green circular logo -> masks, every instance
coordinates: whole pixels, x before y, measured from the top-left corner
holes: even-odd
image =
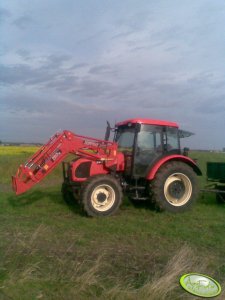
[[[218,296],[221,292],[221,287],[219,283],[217,281],[210,277],[202,274],[194,273],[189,273],[191,274],[186,274],[181,277],[180,279],[180,283],[183,288],[188,292],[194,295],[208,298]]]

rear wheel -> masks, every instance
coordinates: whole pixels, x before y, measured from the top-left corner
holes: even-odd
[[[195,173],[191,167],[184,163],[180,162],[169,162],[164,166],[157,172],[156,176],[151,185],[152,199],[158,209],[162,210],[166,210],[172,212],[179,212],[184,211],[189,208],[196,199],[198,194],[198,186],[197,177]]]
[[[81,192],[81,200],[83,207],[84,211],[90,216],[107,216],[111,215],[115,213],[119,207],[122,201],[122,190],[120,185],[116,178],[110,175],[96,175],[98,176],[91,177],[84,183]]]

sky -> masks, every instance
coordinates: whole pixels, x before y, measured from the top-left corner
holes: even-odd
[[[182,141],[182,146],[198,149],[222,149],[225,144],[225,0],[110,0],[2,0],[0,7],[0,140],[18,142],[45,142],[57,131],[66,129],[81,135],[103,138],[107,119],[112,125],[116,122],[131,118],[147,118],[167,120],[177,122],[181,128],[196,134]]]

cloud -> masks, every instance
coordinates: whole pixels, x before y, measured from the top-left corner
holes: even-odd
[[[6,141],[13,140],[10,138],[14,133],[13,141],[21,141],[44,142],[55,132],[61,129],[68,129],[80,134],[90,136],[103,137],[105,125],[105,120],[110,118],[113,113],[113,111],[105,105],[102,105],[98,103],[82,102],[81,99],[76,100],[75,98],[67,97],[52,92],[35,95],[31,91],[20,89],[16,89],[4,96],[2,96],[0,104],[0,118],[1,138]],[[5,130],[6,126],[7,121],[7,130]],[[15,123],[17,124],[15,128]]]
[[[20,17],[13,21],[13,24],[18,28],[21,30],[25,30],[26,29],[33,23],[34,23],[34,21],[30,16],[24,15]]]
[[[31,55],[30,51],[29,51],[25,49],[20,49],[16,51],[16,55],[17,53],[22,59],[22,60],[26,61],[31,59]]]
[[[68,61],[72,58],[72,56],[67,54],[52,54],[50,55],[49,55],[45,58],[47,67],[58,67],[62,65],[64,63]]]
[[[62,99],[74,99],[75,103],[79,101],[85,105],[85,109],[92,108],[101,107],[114,110],[118,105],[123,109],[131,113],[138,110],[141,115],[146,108],[148,110],[157,109],[167,110],[174,106],[178,110],[195,108],[199,114],[201,109],[196,104],[205,101],[211,95],[219,97],[223,90],[221,82],[223,79],[219,76],[209,72],[205,72],[189,74],[182,73],[172,74],[163,74],[162,70],[156,74],[148,75],[144,69],[142,76],[126,77],[125,74],[129,73],[129,68],[124,72],[118,64],[101,64],[93,66],[82,65],[80,68],[71,68],[74,64],[71,56],[64,54],[41,56],[40,59],[42,62],[40,66],[32,66],[32,61],[28,63],[12,65],[1,65],[0,80],[2,86],[9,85],[14,86],[14,90],[18,87],[24,87],[28,93],[30,88],[38,94],[42,93],[51,94],[54,98],[56,93]],[[29,55],[29,53],[19,52],[24,56]],[[36,104],[39,101],[33,100]],[[82,106],[77,108],[82,110]],[[36,97],[31,96],[32,99]],[[34,110],[36,106],[34,103]]]
[[[17,65],[1,65],[0,67],[1,71],[0,76],[0,84],[5,85],[18,85],[18,84],[26,86],[33,85],[38,85],[54,78],[57,76],[57,73],[50,69],[48,71],[46,67],[37,68],[33,68],[27,65],[23,64],[19,64]],[[45,70],[45,72],[42,71]]]
[[[211,96],[209,99],[209,97],[200,102],[201,103],[197,105],[196,109],[199,113],[203,114],[214,115],[225,115],[225,92],[224,94],[217,96]]]
[[[29,114],[32,116],[42,114],[47,116],[60,115],[60,114],[67,115],[72,115],[76,112],[85,112],[83,111],[90,112],[104,112],[108,110],[102,106],[94,103],[93,104],[87,103],[86,104],[79,101],[77,102],[68,98],[61,98],[59,95],[55,94],[49,97],[49,95],[35,96],[31,95],[31,92],[24,92],[22,97],[18,95],[14,92],[2,97],[1,105],[0,103],[1,110],[7,111],[13,114],[17,114],[21,112]],[[22,94],[22,92],[19,93]]]
[[[113,66],[107,65],[100,65],[92,67],[91,67],[89,71],[90,74],[102,74],[113,73],[114,71],[112,67]]]
[[[78,69],[83,68],[88,66],[88,64],[86,63],[77,63],[79,64],[75,64],[70,67],[71,71],[73,69]]]
[[[224,47],[221,41],[224,25],[224,9],[222,0],[214,1],[205,0],[185,2],[174,0],[169,5],[164,1],[132,1],[128,0],[99,3],[94,0],[91,4],[81,0],[77,1],[68,0],[64,3],[52,0],[47,2],[37,1],[31,4],[29,0],[21,0],[21,3],[6,1],[0,13],[0,17],[4,22],[2,39],[0,83],[1,93],[0,111],[2,120],[0,120],[6,136],[9,131],[5,124],[9,123],[22,133],[26,126],[22,124],[26,119],[26,125],[36,132],[34,124],[46,134],[45,128],[50,128],[54,133],[56,127],[81,129],[81,133],[100,133],[104,119],[113,121],[133,117],[144,117],[175,120],[186,126],[188,130],[196,132],[196,127],[201,134],[201,141],[208,140],[207,134],[211,129],[205,118],[209,118],[217,128],[218,136],[222,134],[222,125],[224,121],[224,66],[221,62],[224,56]],[[9,133],[17,138],[15,129]]]
[[[56,86],[57,83],[61,84],[61,87],[63,87],[63,83],[68,86],[68,81],[72,82],[73,79],[76,80],[76,76],[73,76],[73,72],[68,69],[63,67],[64,63],[70,59],[70,55],[58,55],[54,54],[43,57],[43,56],[38,58],[40,66],[33,66],[36,64],[31,60],[37,60],[30,56],[30,52],[25,50],[18,50],[17,53],[27,63],[13,64],[1,64],[0,67],[1,70],[0,75],[0,85],[19,85],[28,86],[30,85],[40,87],[44,85],[49,86]]]
[[[113,86],[113,84],[107,81],[102,79],[100,80],[90,78],[86,77],[88,78],[81,78],[77,83],[72,92],[73,95],[79,95],[81,99],[95,99],[98,101],[104,98],[104,101],[107,102],[109,98],[112,91],[116,89],[117,88]]]
[[[2,23],[9,19],[11,17],[11,13],[6,9],[2,8],[0,8],[0,23]]]
[[[73,90],[77,83],[77,81],[79,77],[75,76],[67,75],[65,75],[60,78],[55,79],[51,81],[47,81],[45,85],[46,88],[52,88],[62,92],[67,91],[67,92]]]

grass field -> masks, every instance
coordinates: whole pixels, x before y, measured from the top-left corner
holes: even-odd
[[[36,148],[22,147],[0,147],[0,230],[1,234],[0,253],[0,299],[21,299],[25,300],[40,299],[144,299],[160,300],[167,299],[199,299],[184,292],[179,285],[179,278],[183,273],[194,272],[205,273],[219,281],[224,289],[225,285],[225,205],[218,205],[213,194],[201,195],[192,210],[181,214],[159,213],[145,203],[132,204],[125,198],[122,207],[116,215],[108,218],[87,218],[76,203],[69,205],[64,202],[60,193],[62,178],[60,166],[40,184],[22,196],[15,196],[11,190],[11,175],[15,174],[18,167],[23,162],[34,152]],[[225,154],[192,152],[191,156],[198,159],[200,167],[205,174],[205,161],[225,161]],[[200,179],[200,185],[205,186],[205,175]],[[215,299],[225,299],[224,292]]]

